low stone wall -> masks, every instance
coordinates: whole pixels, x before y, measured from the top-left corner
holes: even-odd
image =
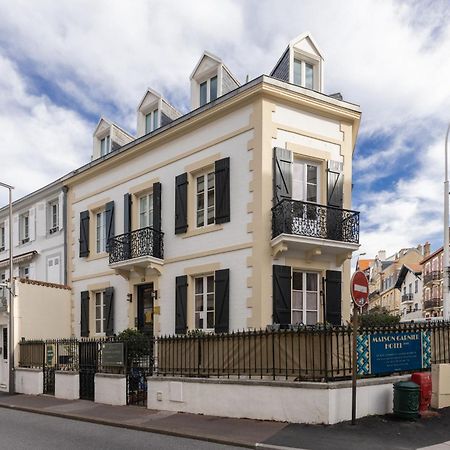
[[[432,390],[431,407],[438,409],[450,406],[450,364],[433,364],[432,367]]]
[[[15,389],[16,393],[26,394],[33,395],[38,395],[43,394],[43,372],[41,369],[23,368],[15,368]]]
[[[74,400],[79,399],[79,372],[61,371],[55,371],[55,397],[58,398],[70,400]]]
[[[125,375],[111,374],[97,373],[95,376],[95,402],[112,405],[126,405],[127,401],[127,388],[126,377]]]
[[[284,421],[293,423],[332,424],[351,419],[351,381],[322,383],[304,382],[277,382],[253,380],[190,379],[186,378],[149,377],[148,382],[148,408],[152,409],[203,414],[226,417],[246,418],[264,420]],[[384,414],[392,412],[393,402],[393,384],[398,381],[409,379],[410,375],[361,380],[358,381],[357,398],[357,418],[377,414]]]

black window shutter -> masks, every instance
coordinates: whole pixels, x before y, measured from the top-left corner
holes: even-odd
[[[176,313],[175,334],[185,334],[187,330],[187,300],[188,278],[186,275],[176,277]]]
[[[132,204],[132,195],[128,193],[127,193],[125,194],[124,195],[124,232],[125,234],[131,232],[131,222],[132,212],[131,208]]]
[[[230,221],[230,157],[215,161],[215,223],[218,224],[225,223]]]
[[[276,147],[274,148],[273,167],[273,201],[275,205],[284,199],[292,199],[292,172],[293,156],[291,151],[283,148]]]
[[[90,216],[89,211],[82,211],[80,214],[80,221],[79,252],[79,257],[85,257],[89,256],[89,224]]]
[[[109,287],[105,289],[104,298],[104,302],[105,324],[104,324],[106,336],[114,336],[114,287]]]
[[[327,205],[339,208],[343,208],[343,183],[344,179],[343,170],[343,163],[336,161],[328,161],[327,178],[328,176],[327,185]]]
[[[153,228],[158,231],[161,231],[161,182],[157,182],[153,184]]]
[[[291,323],[291,266],[273,265],[273,322],[282,325],[287,325]]]
[[[229,269],[215,271],[215,306],[214,304],[215,312],[215,323],[214,327],[216,333],[225,333],[229,331]]]
[[[81,294],[81,337],[89,337],[89,291],[82,291]]]
[[[188,227],[187,218],[187,207],[188,185],[187,172],[177,176],[175,180],[176,187],[175,200],[175,234],[180,234],[186,232]]]
[[[115,230],[114,207],[114,201],[110,201],[112,202],[108,202],[105,206],[106,224],[106,251],[110,251],[110,241],[115,235]]]
[[[342,275],[340,271],[336,271],[328,270],[326,273],[326,281],[325,285],[326,289],[326,306],[325,317],[326,321],[333,325],[341,325],[341,308],[342,298],[341,289]]]

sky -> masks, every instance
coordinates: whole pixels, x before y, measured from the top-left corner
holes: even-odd
[[[362,106],[362,121],[353,161],[353,209],[361,211],[360,253],[372,258],[380,248],[391,254],[399,249],[430,241],[433,249],[442,244],[443,219],[444,136],[450,117],[450,0],[218,0],[214,1],[92,0],[50,1],[43,0],[0,0],[0,153],[2,172],[0,180],[15,186],[15,199],[43,186],[89,161],[92,150],[92,133],[101,115],[108,118],[134,134],[136,126],[136,108],[148,86],[158,91],[183,113],[189,111],[189,75],[205,49],[220,56],[241,82],[270,72],[291,39],[304,32],[311,32],[325,57],[325,93],[341,92],[346,100]],[[6,193],[0,193],[0,204],[7,203]]]

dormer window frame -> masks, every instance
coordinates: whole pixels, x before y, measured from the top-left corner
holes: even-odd
[[[108,130],[105,132],[98,136],[99,145],[100,151],[100,157],[106,156],[107,154],[111,153],[112,149],[111,142],[111,132],[112,131]]]
[[[219,90],[219,86],[221,82],[219,75],[220,75],[222,70],[222,66],[220,63],[218,66],[204,74],[196,80],[198,84],[198,93],[199,107],[203,106],[208,103],[217,99],[220,95]],[[202,104],[202,86],[206,84],[206,101]],[[211,81],[215,78],[215,98],[212,94],[211,85]]]
[[[147,105],[143,108],[138,111],[142,116],[144,135],[152,132],[161,127],[162,105],[162,99],[158,98],[157,100]],[[147,117],[150,116],[151,130],[147,129]],[[157,118],[155,124],[155,112],[157,112]]]
[[[290,76],[291,83],[304,88],[313,90],[317,91],[321,91],[321,63],[320,58],[315,55],[293,48],[291,53]],[[313,71],[312,72],[312,86],[307,86],[306,79],[306,70],[307,66],[312,66]],[[300,84],[295,78],[295,72],[296,74],[295,66],[299,61],[301,65],[300,76]]]

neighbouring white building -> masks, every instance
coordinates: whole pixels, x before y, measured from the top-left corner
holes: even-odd
[[[298,323],[313,324],[324,321],[340,324],[350,317],[348,298],[351,255],[359,246],[359,214],[351,210],[352,158],[360,121],[360,107],[342,100],[340,95],[326,95],[323,91],[323,57],[312,37],[305,33],[291,42],[270,76],[262,76],[241,85],[219,58],[204,52],[191,76],[191,112],[182,116],[153,90],[148,89],[138,107],[138,138],[134,140],[128,135],[119,149],[108,151],[107,135],[113,141],[111,123],[101,120],[95,133],[93,160],[73,173],[65,182],[68,187],[68,271],[72,294],[72,333],[78,336],[97,336],[110,335],[132,326],[156,335],[182,333],[196,329],[219,332],[278,324],[284,327]]]
[[[402,322],[406,322],[415,319],[422,318],[423,308],[423,290],[422,267],[420,264],[415,264],[411,263],[402,265],[396,283],[395,288],[399,290],[401,295],[400,312]]]

